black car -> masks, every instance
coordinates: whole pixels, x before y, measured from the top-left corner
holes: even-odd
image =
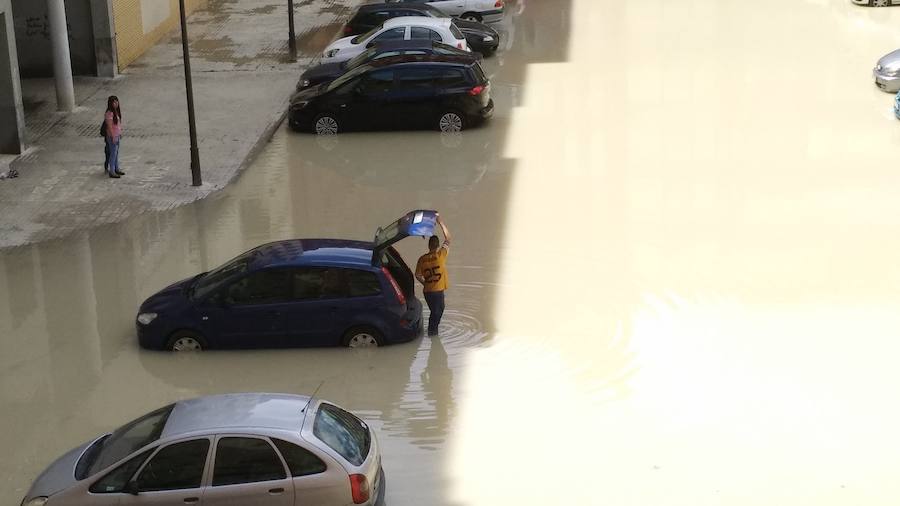
[[[342,62],[320,64],[309,68],[303,72],[297,86],[297,90],[332,81],[346,72],[371,61],[406,55],[417,55],[421,56],[434,55],[456,56],[475,60],[479,60],[480,56],[476,53],[465,51],[443,43],[424,39],[415,39],[411,40],[393,40],[380,42],[353,58]]]
[[[291,100],[289,111],[289,124],[294,129],[329,135],[351,130],[435,128],[445,132],[454,132],[483,121],[492,116],[494,105],[490,97],[490,83],[479,63],[471,58],[432,55],[428,56],[407,56],[378,60],[356,67],[330,83],[309,88],[295,93]]]
[[[354,15],[344,27],[344,36],[350,36],[365,33],[381,24],[388,19],[401,16],[421,16],[437,18],[444,18],[451,17],[440,10],[426,3],[374,3],[360,6]],[[500,42],[500,35],[496,30],[480,22],[465,20],[457,18],[454,23],[462,31],[471,50],[489,56],[496,52]]]

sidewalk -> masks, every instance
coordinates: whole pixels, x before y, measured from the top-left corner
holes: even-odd
[[[22,81],[23,99],[26,113],[27,151],[13,160],[0,160],[0,172],[6,172],[5,163],[19,172],[18,178],[0,180],[0,249],[51,239],[146,212],[170,209],[205,197],[228,184],[249,162],[282,121],[290,95],[304,66],[334,37],[359,0],[321,0],[295,3],[298,62],[289,62],[287,38],[287,5],[283,0],[210,0],[208,9],[194,13],[188,21],[200,160],[204,185],[191,187],[189,140],[180,32],[174,31],[114,79],[75,78],[77,110],[68,114],[55,113],[55,91],[52,79],[30,79]],[[122,141],[121,167],[127,174],[119,179],[108,178],[103,169],[103,141],[98,132],[109,95],[117,95],[121,102],[125,128]]]

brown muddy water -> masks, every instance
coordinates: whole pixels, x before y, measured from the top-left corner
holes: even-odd
[[[900,9],[867,9],[842,1],[708,1],[518,0],[501,23],[505,49],[484,64],[491,75],[498,116],[487,126],[448,137],[433,132],[352,134],[325,139],[280,130],[259,159],[231,188],[203,202],[68,238],[0,253],[0,471],[0,502],[16,504],[38,472],[58,455],[92,436],[175,399],[233,391],[313,392],[354,410],[375,427],[383,447],[389,505],[607,504],[612,505],[893,505],[900,502],[900,370],[896,365],[900,344],[900,205],[897,197],[900,126],[890,112],[892,97],[873,88],[869,72],[876,59],[899,46]],[[448,307],[441,336],[376,350],[319,349],[223,352],[177,355],[139,350],[132,327],[138,303],[170,282],[204,270],[264,241],[293,237],[372,238],[375,229],[413,208],[438,208],[454,234]],[[408,238],[399,248],[410,264],[426,245]]]

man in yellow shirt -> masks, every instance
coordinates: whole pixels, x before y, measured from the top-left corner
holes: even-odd
[[[423,284],[423,290],[425,299],[430,311],[428,326],[428,336],[434,336],[438,335],[438,328],[445,306],[444,293],[448,286],[448,276],[446,268],[446,260],[449,250],[451,234],[438,213],[436,219],[442,230],[445,241],[441,244],[438,236],[434,235],[429,238],[429,252],[419,258],[415,272],[416,279]]]

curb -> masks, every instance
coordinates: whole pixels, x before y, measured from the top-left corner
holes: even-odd
[[[255,160],[259,154],[274,136],[275,132],[279,129],[287,116],[288,111],[289,97],[281,101],[279,114],[277,113],[263,131],[250,149],[233,174],[231,174],[221,188],[216,189],[216,191],[223,190],[242,174]],[[214,191],[200,198],[204,198],[216,192]]]

